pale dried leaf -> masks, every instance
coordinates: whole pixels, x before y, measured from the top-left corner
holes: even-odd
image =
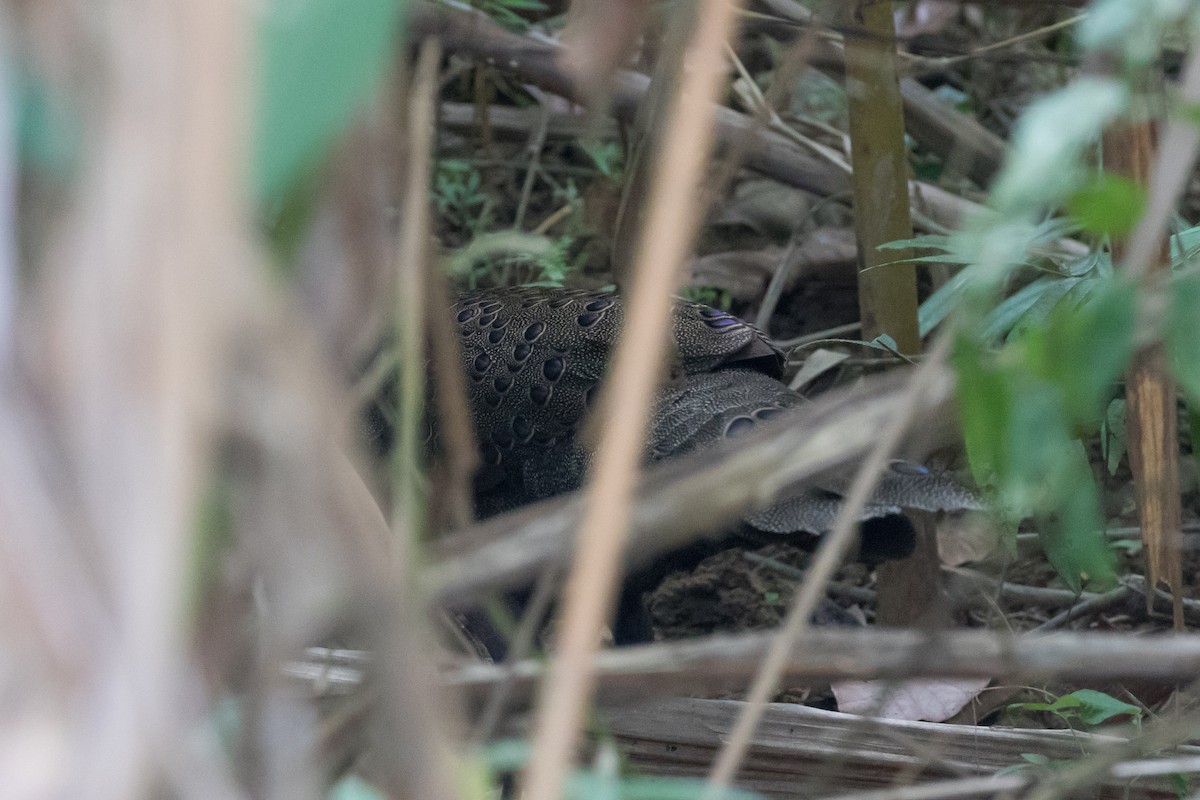
[[[1000,544],[1001,532],[986,514],[979,513],[947,514],[937,525],[938,552],[941,562],[947,566],[959,566],[964,564],[983,560],[993,553]]]
[[[852,681],[836,683],[831,686],[840,711],[849,713],[888,719],[915,721],[941,722],[953,717],[988,685],[990,679],[961,679],[957,680],[917,680],[895,683],[884,681]]]

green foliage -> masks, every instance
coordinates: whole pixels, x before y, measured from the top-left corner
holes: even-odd
[[[1056,242],[1078,229],[1070,220],[1048,219],[1025,230],[1025,246],[1008,268],[1014,270],[1014,280],[1022,271],[1040,276],[1008,298],[987,310],[982,323],[982,336],[989,342],[1002,338],[1021,322],[1026,313],[1034,312],[1029,321],[1039,320],[1050,310],[1059,297],[1081,281],[1111,275],[1111,262],[1106,254],[1090,253],[1083,257],[1063,251]],[[918,315],[921,335],[926,335],[943,322],[966,301],[969,294],[979,291],[979,270],[965,269],[955,275],[921,304]],[[973,242],[961,236],[925,235],[911,239],[887,243],[879,249],[912,249],[929,252],[904,263],[940,263],[964,266],[971,266],[976,254],[969,246]]]
[[[494,222],[494,212],[493,201],[483,189],[482,178],[477,168],[469,162],[461,159],[445,159],[438,162],[433,177],[432,198],[435,208],[443,223],[464,232],[470,239],[491,227]]]
[[[382,791],[355,775],[349,775],[336,782],[330,789],[327,795],[327,800],[385,800],[386,796]]]
[[[1101,446],[1107,469],[1110,475],[1115,475],[1121,460],[1127,451],[1126,403],[1124,398],[1114,398],[1109,404],[1101,431]]]
[[[1103,235],[1120,236],[1130,233],[1141,216],[1146,204],[1145,190],[1133,181],[1125,177],[1102,171],[1098,176],[1075,191],[1067,200],[1067,209],[1085,230]]]
[[[599,142],[580,139],[577,146],[589,157],[601,175],[618,184],[623,181],[624,157],[624,151],[618,142]]]
[[[476,0],[473,5],[499,23],[514,30],[526,30],[531,22],[521,14],[530,15],[538,14],[547,10],[548,6],[538,0]]]
[[[270,0],[263,5],[258,38],[258,76],[253,163],[254,184],[260,198],[275,199],[297,178],[310,170],[326,147],[377,84],[397,35],[403,4],[400,0],[362,0],[352,3],[323,0],[297,2]]]
[[[1083,158],[1085,149],[1109,123],[1128,107],[1130,90],[1122,81],[1098,76],[1082,76],[1058,91],[1031,104],[1014,129],[1012,154],[997,177],[991,193],[991,206],[1007,216],[1022,216],[1059,203],[1082,182],[1087,173]]]
[[[1015,126],[1011,149],[989,195],[989,211],[969,220],[962,231],[949,237],[922,237],[899,245],[934,250],[917,261],[960,263],[964,268],[921,306],[922,334],[950,318],[958,322],[953,362],[959,377],[959,396],[969,458],[976,477],[994,486],[1000,510],[1011,516],[1031,515],[1039,519],[1043,547],[1064,580],[1077,591],[1085,580],[1103,583],[1113,580],[1113,553],[1103,540],[1098,492],[1079,437],[1104,426],[1115,430],[1109,403],[1134,349],[1135,287],[1114,277],[1109,255],[1068,256],[1054,241],[1079,230],[1117,236],[1133,229],[1146,204],[1141,190],[1123,178],[1099,173],[1090,166],[1101,132],[1128,111],[1138,70],[1150,65],[1165,32],[1200,21],[1200,9],[1178,0],[1098,0],[1084,25],[1081,42],[1127,68],[1111,76],[1085,75],[1032,103]],[[1178,377],[1191,398],[1200,398],[1200,279],[1185,272],[1173,281],[1167,340]],[[1182,260],[1200,248],[1200,231],[1190,230],[1175,236],[1174,256]],[[1065,206],[1073,218],[1057,223],[1046,218]]]
[[[1088,689],[1082,689],[1064,695],[1049,703],[1021,703],[1008,705],[1009,710],[1044,712],[1052,713],[1073,728],[1076,723],[1092,728],[1118,716],[1129,716],[1135,724],[1140,724],[1144,710],[1137,706],[1116,699],[1105,693]]]
[[[523,285],[562,286],[567,276],[578,269],[571,257],[574,241],[569,235],[553,240],[547,237],[508,230],[478,235],[451,257],[450,273],[473,287],[485,282],[501,285],[519,284]]]
[[[684,286],[680,291],[680,296],[684,299],[689,301],[703,304],[726,311],[730,311],[732,306],[732,297],[728,290],[717,287],[705,286]]]
[[[1178,26],[1193,9],[1192,4],[1183,0],[1100,0],[1091,4],[1088,15],[1082,20],[1077,33],[1078,43],[1088,50],[1104,49],[1109,55],[1118,55],[1127,69],[1146,68],[1157,61],[1164,35]]]
[[[1167,345],[1174,373],[1192,405],[1200,401],[1200,270],[1191,269],[1176,276],[1171,285],[1170,308],[1167,335]]]
[[[848,127],[847,116],[848,102],[842,82],[832,79],[818,70],[804,70],[796,80],[787,96],[791,98],[789,110],[794,117],[811,119],[845,131]]]
[[[1053,387],[1057,391],[1059,404],[1067,423],[1076,428],[1088,430],[1096,427],[1112,393],[1112,386],[1123,371],[1133,352],[1134,304],[1134,285],[1119,278],[1091,283],[1092,291],[1082,295],[1077,306],[1064,302],[1057,303],[1042,325],[1024,327],[1015,345],[1022,349],[1023,362],[1039,380]]]
[[[569,777],[563,797],[567,800],[696,800],[707,795],[708,786],[705,781],[692,779],[618,775],[616,765],[601,757],[592,769],[575,769]],[[531,755],[529,742],[522,740],[504,740],[487,746],[481,753],[483,764],[494,776],[519,770],[527,764]],[[763,800],[760,794],[738,789],[726,789],[714,796],[726,800]],[[601,745],[601,756],[606,748]]]
[[[74,110],[66,105],[63,98],[51,92],[46,82],[25,65],[19,65],[12,72],[12,86],[6,87],[11,93],[9,100],[15,104],[16,131],[18,154],[23,165],[31,166],[51,176],[63,177],[77,165],[81,150],[81,122]]]
[[[1010,516],[1036,516],[1041,524],[1041,542],[1048,558],[1068,585],[1078,591],[1085,579],[1104,585],[1115,578],[1112,555],[1103,536],[1098,494],[1085,453],[1076,435],[1098,429],[1118,376],[1132,354],[1133,287],[1126,282],[1110,278],[1097,284],[1075,304],[1059,301],[1038,324],[1025,324],[1000,351],[989,348],[978,337],[965,332],[957,341],[953,362],[959,374],[959,397],[968,454],[977,479],[998,486],[1000,507]]]

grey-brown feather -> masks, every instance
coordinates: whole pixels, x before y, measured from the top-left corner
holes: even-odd
[[[462,345],[463,362],[482,463],[476,482],[476,503],[484,516],[578,488],[584,477],[591,456],[580,435],[588,411],[594,407],[625,312],[619,296],[609,292],[526,287],[476,291],[461,295],[453,310]],[[672,327],[680,379],[662,389],[653,410],[647,440],[647,462],[704,450],[767,424],[804,400],[780,381],[784,355],[756,328],[720,310],[680,300],[675,303]],[[900,462],[884,477],[863,514],[864,519],[899,513],[902,508],[933,510],[979,508],[976,496],[949,477]],[[836,476],[746,516],[746,524],[769,533],[824,532],[832,526],[846,482]]]
[[[595,405],[625,313],[620,298],[613,293],[541,288],[480,290],[462,295],[452,310],[460,338],[470,406],[482,464],[475,479],[475,502],[482,517],[579,488],[591,461],[582,433],[587,414]],[[673,309],[674,364],[653,408],[647,435],[646,462],[709,450],[723,441],[778,422],[775,418],[804,401],[780,381],[785,361],[779,349],[756,328],[722,311],[679,300]],[[899,557],[912,545],[913,529],[901,512],[902,508],[955,509],[979,507],[975,496],[951,479],[900,461],[888,472],[862,514],[864,547],[876,555],[871,560]],[[738,533],[822,533],[830,529],[843,503],[846,477],[834,475],[747,515]],[[642,642],[653,636],[641,597],[671,571],[690,568],[721,545],[705,539],[661,557],[626,576],[613,629],[616,643]],[[494,657],[502,657],[503,642],[490,636]],[[510,598],[520,606],[521,592]],[[431,446],[436,448],[436,426]]]

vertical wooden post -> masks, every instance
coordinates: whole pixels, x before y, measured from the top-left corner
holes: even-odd
[[[1148,584],[1147,604],[1153,606],[1154,591],[1162,582],[1171,590],[1173,601],[1173,625],[1178,631],[1183,629],[1181,548],[1182,544],[1178,441],[1175,381],[1166,367],[1163,345],[1158,343],[1136,354],[1126,379],[1127,443],[1147,561]],[[1148,184],[1156,153],[1157,135],[1152,121],[1114,127],[1104,135],[1104,165],[1109,171],[1127,177],[1144,187]],[[1160,257],[1148,275],[1159,278],[1171,268],[1168,244],[1164,239]],[[1113,242],[1113,261],[1123,261],[1124,242]]]
[[[915,354],[922,350],[917,320],[916,272],[908,265],[883,266],[888,263],[913,257],[911,251],[878,250],[880,244],[913,237],[909,208],[909,172],[904,137],[903,110],[896,65],[893,7],[890,0],[860,0],[854,12],[853,31],[847,35],[845,53],[856,235],[859,251],[859,301],[864,339],[870,340],[884,333],[892,337],[902,353]],[[917,541],[913,554],[902,560],[885,564],[878,569],[877,623],[890,625],[911,625],[927,618],[929,611],[936,606],[940,576],[935,533],[927,518],[916,523]]]

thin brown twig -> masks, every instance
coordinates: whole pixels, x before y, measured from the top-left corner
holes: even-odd
[[[1033,635],[975,629],[942,631],[931,637],[927,631],[869,626],[859,628],[815,627],[787,653],[784,675],[787,686],[799,686],[835,680],[893,680],[919,678],[992,678],[1012,683],[1032,683],[1052,680],[1086,682],[1122,680],[1167,684],[1189,680],[1200,667],[1200,634],[1175,634],[1147,637],[1098,632],[1055,632]],[[697,639],[609,649],[594,655],[599,702],[609,705],[658,696],[734,691],[746,687],[776,638],[770,631],[736,634],[719,634]],[[441,672],[442,683],[447,689],[481,699],[498,683],[510,681],[513,708],[528,702],[547,666],[537,659],[498,665],[467,661]],[[1152,642],[1154,658],[1145,657]]]
[[[392,513],[393,521],[392,562],[395,584],[403,599],[384,627],[379,646],[381,709],[375,744],[392,792],[436,800],[450,800],[458,795],[447,728],[454,721],[445,704],[436,710],[429,689],[433,678],[423,641],[428,635],[415,595],[416,538],[424,522],[424,499],[419,482],[420,427],[424,403],[424,313],[429,231],[429,177],[435,117],[435,95],[441,48],[436,38],[422,43],[410,91],[407,151],[408,177],[405,186],[403,224],[397,255],[398,284],[397,327],[400,351],[400,404],[397,422],[399,457]]]

